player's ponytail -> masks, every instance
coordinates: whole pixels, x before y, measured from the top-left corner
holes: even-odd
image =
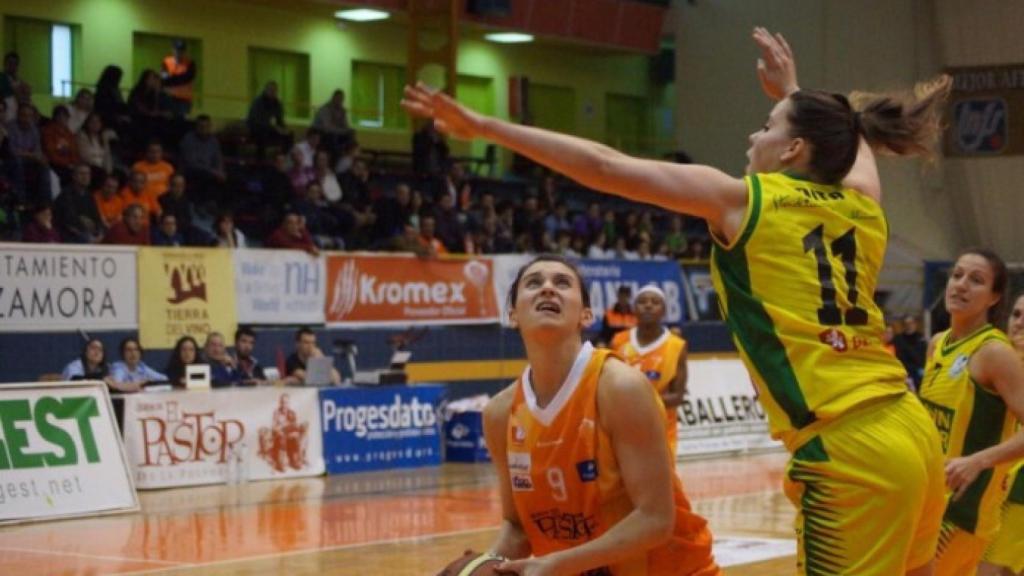
[[[852,167],[856,159],[861,135],[875,148],[901,155],[931,155],[938,138],[944,104],[951,86],[951,77],[943,75],[931,81],[918,84],[911,93],[878,95],[855,91],[849,98],[841,94],[814,90],[800,90],[790,95],[791,107],[788,118],[791,126],[791,137],[804,139],[810,144],[812,152],[809,164],[811,175],[816,181],[833,184],[839,183]]]
[[[951,76],[941,75],[929,81],[918,83],[912,91],[899,94],[873,94],[858,92],[851,94],[850,99],[858,115],[861,131],[873,148],[886,150],[899,155],[913,155],[930,156],[934,154],[936,144],[940,135],[943,110],[952,85]]]

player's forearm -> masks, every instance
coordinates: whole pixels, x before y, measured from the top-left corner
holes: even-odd
[[[673,526],[673,510],[655,511],[636,508],[620,522],[616,524],[600,537],[585,544],[553,554],[551,558],[557,565],[557,574],[577,574],[593,569],[613,565],[661,545],[671,537]]]
[[[515,124],[498,119],[487,117],[482,122],[482,137],[521,154],[549,168],[562,173],[588,187],[624,196],[609,185],[609,181],[604,175],[608,160],[624,155],[605,145],[589,140],[538,128]]]
[[[991,468],[1009,462],[1015,462],[1024,459],[1024,430],[1021,430],[1000,444],[991,447],[976,453],[977,457],[982,459],[985,468]]]
[[[503,522],[497,539],[488,552],[491,554],[509,559],[519,559],[529,557],[531,553],[529,542],[522,528],[506,520]]]

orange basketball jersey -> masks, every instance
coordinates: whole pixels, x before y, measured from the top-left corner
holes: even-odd
[[[665,329],[662,335],[653,342],[642,347],[637,340],[637,327],[617,333],[613,338],[611,348],[629,364],[643,372],[659,394],[664,393],[676,376],[679,359],[686,349],[686,340]],[[674,457],[677,441],[677,409],[666,409],[666,432],[671,452]]]
[[[613,447],[608,436],[600,427],[597,400],[598,380],[610,350],[595,350],[588,342],[580,352],[565,383],[548,406],[539,408],[530,384],[530,367],[517,382],[507,432],[508,468],[516,510],[535,556],[541,556],[580,545],[597,538],[632,511],[633,506],[625,489]],[[720,574],[711,554],[712,537],[703,518],[693,513],[678,478],[673,473],[673,487],[676,515],[674,535],[668,543],[602,571],[591,572],[619,576],[691,575],[707,576]]]

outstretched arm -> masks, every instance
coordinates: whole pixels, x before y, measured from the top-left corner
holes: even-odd
[[[696,165],[684,165],[634,158],[597,142],[533,127],[514,124],[473,112],[443,93],[420,84],[406,87],[402,106],[412,114],[434,119],[437,127],[442,131],[463,139],[483,138],[522,154],[591,188],[633,200],[657,205],[669,210],[705,218],[712,228],[731,237],[729,222],[735,218],[737,228],[746,208],[747,196],[745,183],[711,167]]]

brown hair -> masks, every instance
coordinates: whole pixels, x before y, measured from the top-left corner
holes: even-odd
[[[862,134],[872,147],[886,150],[897,155],[908,156],[916,155],[931,156],[939,135],[944,105],[951,87],[951,78],[945,74],[932,80],[917,84],[911,92],[886,94],[852,93],[849,98],[841,94],[812,90],[801,90],[789,95],[792,106],[788,119],[791,125],[791,137],[807,139],[812,149],[810,170],[815,180],[827,183],[839,183],[851,169],[856,159],[860,138]]]
[[[1006,296],[1009,275],[1007,266],[1002,258],[993,251],[987,248],[974,247],[966,249],[958,255],[957,260],[966,255],[976,255],[985,259],[993,272],[991,291],[1000,296],[999,300],[988,309],[987,314],[988,321],[993,324],[997,323],[1003,317],[1003,309],[1008,305]]]

